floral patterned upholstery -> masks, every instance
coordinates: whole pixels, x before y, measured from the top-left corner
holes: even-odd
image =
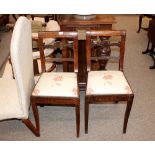
[[[43,73],[35,87],[33,91],[32,96],[49,96],[68,97],[79,97],[78,90],[77,78],[77,74],[76,73],[56,72],[52,72],[50,73]]]
[[[87,86],[86,95],[100,94],[104,95],[103,94],[109,95],[107,94],[131,94],[132,92],[132,91],[123,73],[124,72],[118,71],[90,71],[88,74],[88,81]]]

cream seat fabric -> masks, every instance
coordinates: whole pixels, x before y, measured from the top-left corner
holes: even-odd
[[[24,116],[22,107],[19,102],[18,91],[17,92],[16,81],[14,79],[4,78],[0,78],[0,101],[1,99],[0,104],[0,120],[12,118],[23,118]]]
[[[87,95],[100,94],[131,94],[132,92],[130,87],[122,71],[90,71],[88,74],[88,80],[86,93]]]
[[[43,73],[35,87],[32,94],[34,96],[57,96],[62,97],[78,97],[78,92],[77,87],[78,89],[77,78],[77,74],[75,73],[56,72],[51,72],[53,73]]]

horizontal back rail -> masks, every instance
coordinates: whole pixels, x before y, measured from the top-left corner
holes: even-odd
[[[38,38],[45,38],[43,39],[48,38],[58,38],[56,37],[63,38],[73,38],[78,37],[78,33],[76,32],[67,31],[69,32],[58,31],[53,31],[55,32],[51,31],[39,31],[38,36]]]
[[[103,30],[105,31],[99,30],[90,30],[92,31],[88,31],[87,30],[86,35],[95,36],[126,36],[126,30]]]

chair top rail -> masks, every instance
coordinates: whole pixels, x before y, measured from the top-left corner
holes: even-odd
[[[86,34],[86,35],[95,36],[120,36],[124,35],[125,37],[126,33],[126,30],[103,30],[105,31],[99,30],[89,30],[91,31],[87,31]]]
[[[38,38],[52,38],[50,37],[54,38],[58,38],[56,37],[61,38],[73,38],[78,37],[78,32],[73,31],[75,32],[70,31],[66,32],[68,31],[63,32],[65,31],[39,31],[38,34]]]

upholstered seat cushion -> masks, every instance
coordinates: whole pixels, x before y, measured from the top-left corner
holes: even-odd
[[[32,95],[35,96],[49,96],[68,97],[79,97],[78,89],[77,78],[77,74],[75,73],[57,72],[52,72],[48,73],[43,73],[40,78],[33,91]]]
[[[117,94],[131,94],[132,92],[130,87],[123,73],[124,72],[118,71],[90,71],[88,74],[88,80],[86,92],[86,95],[93,95],[97,94],[99,95]]]
[[[16,85],[16,83],[14,79],[2,78],[0,78],[0,120],[8,119],[13,118],[26,118],[29,116],[24,116],[24,114],[21,106],[20,103],[18,96]]]

